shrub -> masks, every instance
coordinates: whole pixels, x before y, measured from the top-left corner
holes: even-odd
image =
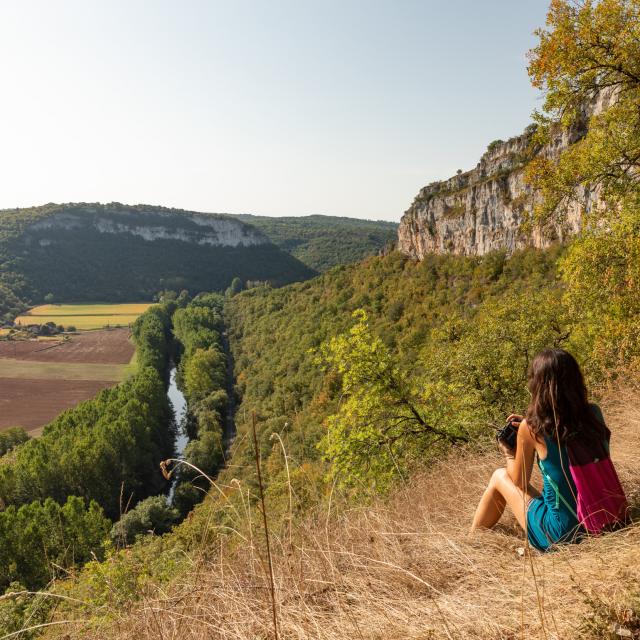
[[[167,503],[164,495],[150,497],[140,502],[135,508],[128,512],[112,527],[110,535],[117,544],[130,544],[134,542],[137,536],[151,532],[161,534],[169,531],[172,525],[179,517],[178,511]]]

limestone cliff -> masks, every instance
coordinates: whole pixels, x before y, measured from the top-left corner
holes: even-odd
[[[525,246],[544,247],[554,240],[564,238],[580,229],[580,208],[576,205],[568,209],[563,224],[542,231],[538,229],[527,235],[523,234],[520,228],[526,213],[531,212],[539,196],[524,180],[525,167],[532,158],[539,154],[549,157],[555,156],[586,134],[586,124],[569,130],[558,131],[547,145],[541,147],[532,145],[533,127],[529,127],[524,133],[505,142],[497,141],[491,144],[474,169],[440,182],[435,182],[422,188],[401,220],[398,232],[398,250],[415,259],[422,259],[426,253],[453,253],[467,255],[481,255],[493,250],[505,249],[509,252]],[[612,99],[610,95],[600,96],[585,108],[583,122],[587,122],[589,116],[602,111]],[[588,208],[598,196],[584,189],[581,194]]]
[[[251,226],[231,217],[217,214],[203,214],[159,207],[127,207],[123,205],[60,205],[59,210],[37,221],[26,229],[24,239],[26,243],[37,242],[41,247],[56,243],[57,231],[92,231],[101,234],[121,234],[139,237],[150,242],[158,240],[176,240],[199,245],[238,247],[246,247],[265,244],[270,242],[265,234]]]

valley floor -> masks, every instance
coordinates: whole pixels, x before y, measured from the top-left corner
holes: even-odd
[[[327,512],[272,533],[273,567],[280,638],[337,640],[348,638],[373,639],[490,638],[494,639],[608,637],[611,630],[624,638],[627,628],[638,634],[640,618],[627,599],[637,597],[640,577],[640,523],[619,532],[543,555],[529,551],[512,518],[507,518],[497,531],[467,536],[473,510],[493,469],[502,461],[496,452],[482,455],[458,454],[409,482],[391,498],[359,509],[345,509],[336,498]],[[254,522],[230,536],[217,552],[203,547],[201,556],[194,557],[192,570],[168,586],[148,590],[142,601],[107,613],[108,624],[77,620],[64,627],[64,638],[119,638],[201,640],[212,638],[244,640],[274,637],[267,564],[261,544],[263,534],[259,524]],[[636,409],[640,401],[639,390],[618,391],[602,406],[613,433],[612,454],[631,503],[637,508],[640,503],[640,418]],[[50,627],[52,637],[60,631]]]
[[[127,328],[107,330],[99,330],[71,335],[67,339],[27,340],[12,340],[0,341],[0,429],[16,426],[22,427],[32,435],[38,435],[44,426],[60,413],[84,400],[91,398],[100,390],[113,385],[125,378],[134,366],[134,347],[129,338],[131,331]]]

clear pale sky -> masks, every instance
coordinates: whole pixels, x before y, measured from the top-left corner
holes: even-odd
[[[474,166],[490,141],[518,134],[530,121],[530,113],[541,101],[527,78],[525,53],[536,42],[532,32],[544,23],[548,0],[314,0],[0,0],[0,208],[72,201],[146,203],[204,211],[274,215],[305,215],[315,213],[397,221],[422,185]]]

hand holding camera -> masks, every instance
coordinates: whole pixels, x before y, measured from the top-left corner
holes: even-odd
[[[496,439],[500,447],[506,455],[512,455],[515,453],[517,442],[517,434],[519,426],[523,419],[523,416],[516,414],[512,414],[508,417],[506,425],[504,426],[496,432]]]

